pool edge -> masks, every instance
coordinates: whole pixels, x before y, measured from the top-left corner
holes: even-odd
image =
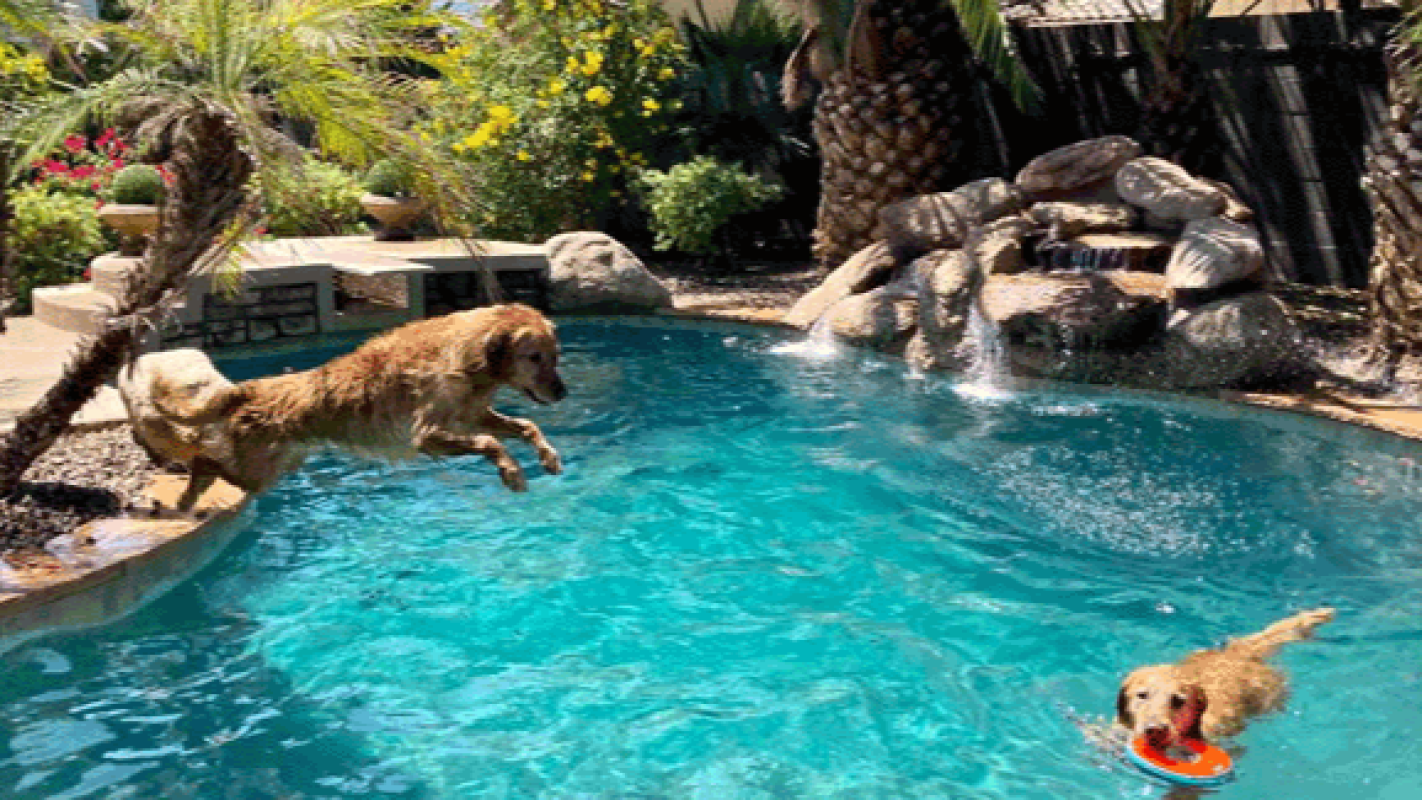
[[[197,501],[196,515],[112,518],[91,521],[73,532],[52,540],[45,554],[24,567],[0,567],[0,654],[40,634],[107,624],[134,612],[213,561],[243,528],[237,520],[249,502],[249,495],[219,480]],[[171,508],[184,485],[186,476],[158,475],[144,488],[145,497]]]

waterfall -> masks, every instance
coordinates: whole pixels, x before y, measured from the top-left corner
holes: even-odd
[[[835,357],[842,352],[831,327],[828,314],[822,314],[810,328],[805,339],[800,341],[782,343],[771,348],[770,352],[783,355],[791,355],[804,358],[825,359]]]
[[[998,401],[1009,399],[1013,396],[1007,354],[998,326],[983,310],[980,291],[974,295],[970,308],[967,334],[973,349],[972,361],[964,375],[964,379],[955,388],[958,394],[977,400]]]

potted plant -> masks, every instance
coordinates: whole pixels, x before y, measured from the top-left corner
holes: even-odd
[[[98,210],[98,217],[120,234],[120,255],[135,257],[143,254],[148,238],[156,231],[159,220],[159,207],[165,188],[163,177],[155,166],[144,164],[125,166],[115,173],[108,194],[108,201]]]
[[[365,211],[379,222],[380,226],[375,235],[376,241],[412,241],[415,237],[411,228],[427,207],[425,201],[415,196],[415,181],[413,172],[406,164],[390,159],[375,162],[365,180],[366,194],[361,197],[361,204]]]

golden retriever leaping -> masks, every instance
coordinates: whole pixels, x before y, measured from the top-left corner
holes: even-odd
[[[528,486],[522,470],[499,440],[520,438],[534,447],[546,472],[561,473],[560,456],[532,421],[498,414],[490,404],[499,386],[515,387],[541,405],[562,400],[567,391],[557,369],[559,348],[554,327],[540,312],[512,303],[413,322],[372,339],[353,352],[306,372],[229,383],[200,350],[158,352],[139,358],[120,375],[119,388],[129,412],[136,438],[155,460],[187,465],[192,478],[178,505],[187,511],[217,476],[249,492],[261,492],[302,461],[310,448],[327,443],[399,458],[420,453],[436,456],[479,454],[495,464],[506,487],[523,492]]]

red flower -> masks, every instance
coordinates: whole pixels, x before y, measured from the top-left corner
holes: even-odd
[[[116,139],[116,133],[114,128],[110,127],[104,131],[99,138],[95,140],[96,148],[103,149]]]
[[[72,134],[63,139],[63,146],[69,152],[75,154],[82,152],[87,147],[87,140],[84,136],[77,134]]]
[[[82,165],[74,168],[70,173],[73,178],[80,179],[88,178],[95,174],[96,168],[91,165]]]
[[[63,175],[68,173],[69,169],[68,165],[54,159],[45,159],[42,164],[42,168],[47,174],[56,175]]]

